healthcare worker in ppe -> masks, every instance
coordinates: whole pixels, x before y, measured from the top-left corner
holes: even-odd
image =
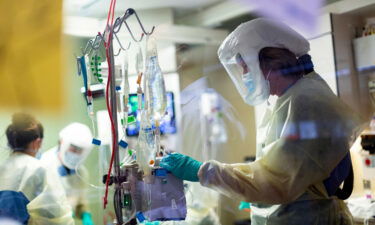
[[[74,211],[75,218],[81,219],[83,224],[84,225],[92,225],[93,223],[91,215],[88,208],[86,193],[88,187],[84,181],[88,179],[88,173],[86,168],[81,164],[89,154],[92,148],[92,135],[90,130],[86,125],[79,123],[71,123],[60,131],[59,136],[59,142],[57,146],[49,150],[42,155],[41,161],[45,163],[51,170],[57,173],[60,178],[67,195],[68,200]]]
[[[225,39],[218,51],[219,58],[245,102],[251,105],[256,105],[266,101],[270,94],[278,97],[273,109],[268,111],[260,124],[263,135],[258,135],[258,140],[261,144],[257,152],[257,160],[251,163],[241,164],[225,164],[210,160],[203,163],[182,154],[172,154],[162,160],[161,165],[182,179],[200,182],[204,186],[209,187],[229,196],[252,203],[252,213],[251,217],[253,225],[265,224],[269,225],[352,224],[352,218],[345,204],[340,198],[346,198],[351,193],[344,193],[339,187],[344,180],[352,175],[349,151],[351,145],[360,131],[361,119],[331,91],[326,82],[314,71],[309,54],[309,42],[299,34],[284,24],[270,19],[259,18],[240,25]]]
[[[6,128],[6,133],[8,144],[12,151],[9,157],[0,167],[0,219],[8,218],[15,220],[22,224],[37,225],[59,225],[74,224],[71,208],[68,203],[63,189],[58,177],[48,171],[36,157],[41,146],[43,137],[43,126],[33,116],[23,113],[17,113],[12,116],[12,123]]]

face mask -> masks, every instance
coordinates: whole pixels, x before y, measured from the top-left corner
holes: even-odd
[[[254,92],[256,88],[255,86],[255,82],[252,75],[251,76],[250,72],[243,74],[242,79],[248,91],[248,93],[244,98],[245,103],[254,106],[262,103],[268,99],[270,95],[270,84],[268,78],[271,72],[271,70],[267,73],[266,79],[262,78],[260,84],[259,82],[260,87],[256,89],[261,91],[258,95],[254,95],[253,91]]]
[[[40,160],[42,155],[41,151],[38,151],[35,156],[36,159]]]
[[[68,151],[66,152],[65,153],[64,162],[65,166],[69,168],[70,169],[75,169],[75,168],[77,165],[81,160],[81,155],[79,155]]]
[[[42,154],[40,148],[36,149],[34,149],[30,151],[34,154],[36,155],[34,157],[39,160],[40,159],[41,159]]]
[[[243,74],[242,79],[242,80],[244,83],[249,93],[252,93],[254,91],[255,87],[253,76],[252,76],[249,71],[248,73]]]
[[[42,149],[44,149],[44,143],[43,141],[39,149],[35,150],[36,152],[35,158],[39,160],[41,159],[42,155]]]

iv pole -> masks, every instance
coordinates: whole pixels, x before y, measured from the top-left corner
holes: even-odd
[[[113,151],[115,151],[114,156],[114,167],[115,175],[116,177],[120,177],[120,163],[119,152],[118,137],[117,114],[117,107],[116,88],[115,79],[116,81],[115,70],[114,58],[113,47],[113,43],[111,40],[109,48],[110,65],[112,73],[111,79],[106,82],[110,82],[109,86],[110,88],[110,104],[114,127],[114,132],[112,138],[116,141],[113,141]],[[123,224],[123,221],[122,210],[116,210],[117,225],[118,224]],[[115,195],[120,195],[116,197],[116,201],[121,199],[121,192],[119,191],[115,191]],[[119,182],[115,182],[115,190],[117,190],[121,189],[120,183]]]
[[[110,99],[111,115],[113,119],[114,128],[114,132],[112,137],[114,141],[113,140],[114,162],[114,167],[115,177],[114,181],[115,185],[115,201],[120,201],[114,203],[121,206],[121,182],[117,179],[121,177],[120,163],[119,148],[118,142],[117,109],[116,86],[115,66],[113,46],[113,36],[110,42],[109,49],[110,65],[108,65],[112,72],[111,79],[108,79],[110,91]],[[144,34],[149,35],[153,33],[155,27],[152,28],[151,32],[146,32],[143,25],[134,9],[129,8],[122,17],[118,17],[115,21],[113,27],[110,27],[112,34],[115,35],[116,39],[120,46],[120,52],[123,47],[121,43],[116,34],[120,31],[122,24],[124,23],[133,40],[136,42],[140,42],[143,38]],[[103,44],[105,35],[107,30],[105,30],[102,35],[99,33],[94,40],[90,40],[86,45],[85,49],[82,51],[83,55],[87,54],[91,54],[92,50],[96,51]],[[126,22],[126,20],[133,14],[135,15],[138,22],[143,32],[140,39],[136,40],[130,28]],[[123,223],[123,219],[122,210],[115,210],[117,222],[117,224],[122,225]]]

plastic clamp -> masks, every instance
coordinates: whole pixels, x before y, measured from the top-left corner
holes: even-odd
[[[92,144],[99,146],[101,145],[101,141],[97,139],[93,138],[92,140]]]
[[[122,140],[119,141],[119,146],[120,146],[125,149],[126,147],[127,149],[128,143]]]
[[[155,172],[155,176],[158,177],[163,177],[167,176],[167,170],[163,169],[156,169]]]
[[[127,123],[130,124],[135,123],[136,122],[136,118],[133,116],[128,116]]]
[[[140,223],[141,223],[146,220],[146,219],[143,214],[142,212],[137,212],[136,215],[136,217]]]

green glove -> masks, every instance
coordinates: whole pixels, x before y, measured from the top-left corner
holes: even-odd
[[[163,168],[169,171],[175,176],[180,179],[190,181],[197,182],[199,181],[198,174],[199,169],[202,164],[202,162],[200,162],[188,156],[180,154],[181,153],[173,153],[169,155],[168,155],[161,160],[160,165]]]
[[[83,212],[82,215],[82,224],[85,225],[94,225],[93,221],[92,220],[91,214],[88,212]]]
[[[241,201],[239,207],[238,206],[239,210],[251,209],[251,204],[247,202]]]
[[[148,222],[147,220],[143,222],[140,224],[151,225],[160,225],[160,222],[158,221]]]

